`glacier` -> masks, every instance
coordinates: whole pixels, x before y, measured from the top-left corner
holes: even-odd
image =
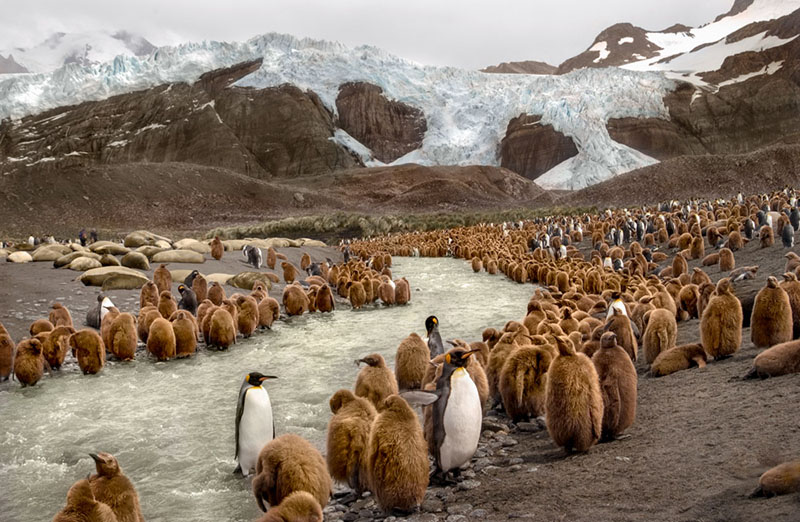
[[[535,180],[545,188],[578,189],[657,161],[611,139],[605,126],[609,118],[633,117],[669,119],[662,97],[677,84],[660,72],[622,70],[617,68],[579,70],[562,76],[492,74],[455,68],[423,65],[401,58],[373,46],[348,47],[340,43],[271,33],[242,42],[204,42],[162,47],[145,57],[122,55],[102,64],[68,64],[50,73],[14,75],[0,80],[0,118],[18,118],[53,108],[95,100],[163,84],[196,81],[203,73],[262,57],[262,66],[236,83],[239,87],[266,88],[288,83],[316,92],[326,107],[336,114],[336,98],[341,84],[355,81],[368,82],[383,88],[384,96],[422,109],[429,125],[421,147],[391,164],[413,163],[428,165],[499,165],[499,146],[510,120],[524,113],[542,115],[542,124],[549,124],[575,141],[578,155]],[[360,157],[368,157],[368,149],[348,135],[336,134],[336,141],[356,151]]]

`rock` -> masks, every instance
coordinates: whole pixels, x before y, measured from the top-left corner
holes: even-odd
[[[119,274],[106,278],[102,285],[102,291],[119,290],[128,290],[139,289],[144,285],[147,280],[146,277],[143,281],[141,278],[133,277],[127,274]]]
[[[446,518],[446,522],[467,522],[469,519],[464,515],[458,514],[456,515],[450,515]]]
[[[152,259],[153,263],[193,263],[195,264],[204,263],[205,258],[202,254],[188,250],[169,250],[155,254]]]
[[[481,471],[487,467],[491,464],[491,462],[488,458],[484,457],[476,460],[473,466],[473,467],[476,471]]]
[[[148,258],[143,252],[133,251],[124,255],[121,260],[121,265],[129,268],[143,270],[150,270],[150,266]]]
[[[101,256],[87,250],[85,251],[75,251],[68,254],[60,257],[56,260],[53,263],[54,268],[59,268],[64,267],[68,265],[75,259],[79,257],[86,257],[95,259],[100,260]]]
[[[106,254],[118,255],[122,255],[126,254],[131,250],[126,247],[120,244],[108,241],[99,241],[92,244],[89,248],[91,251],[101,255]]]
[[[422,511],[434,513],[442,512],[444,508],[444,505],[442,501],[434,496],[427,495],[421,506]]]
[[[502,167],[507,168],[529,179],[534,180],[547,171],[566,160],[577,155],[578,151],[572,139],[557,131],[550,125],[541,125],[541,115],[534,115],[523,114],[509,121],[505,135],[500,144],[500,162]]]
[[[302,193],[298,192],[296,192],[293,194],[293,198],[296,202],[300,203],[304,203],[305,202],[305,198]]]
[[[71,270],[83,272],[103,266],[99,260],[87,257],[80,256],[72,261],[66,266]]]
[[[140,272],[129,268],[120,266],[121,267],[107,267],[95,268],[87,271],[78,278],[85,286],[102,286],[105,280],[110,277],[120,275],[127,275],[134,279],[142,280],[142,286],[149,279]]]
[[[453,505],[447,506],[446,510],[448,514],[457,514],[464,515],[472,510],[473,506],[469,504],[455,504]]]
[[[101,257],[100,262],[102,266],[120,266],[120,261],[116,259],[117,258],[110,254],[105,254]]]
[[[504,62],[497,65],[483,68],[480,72],[503,74],[524,74],[551,75],[556,73],[557,67],[544,62],[530,61]]]
[[[427,124],[424,113],[419,109],[404,103],[385,98],[381,87],[366,82],[351,82],[341,85],[336,101],[336,105],[339,117],[339,126],[349,134],[372,150],[374,157],[385,163],[389,163],[420,147],[427,129]]]
[[[628,23],[618,23],[607,28],[598,35],[591,46],[584,52],[563,62],[558,68],[557,74],[564,74],[577,69],[586,68],[609,67],[622,65],[630,61],[635,53],[645,58],[654,57],[661,48],[652,43],[648,37],[646,30]],[[599,59],[601,55],[598,50],[590,50],[601,41],[606,43],[605,49],[609,54],[603,59]]]
[[[466,491],[474,489],[480,486],[482,482],[475,480],[464,480],[457,484],[458,490],[462,491]]]
[[[242,272],[229,279],[227,284],[239,288],[247,290],[252,290],[256,282],[259,281],[263,282],[266,286],[268,291],[272,287],[272,283],[265,273],[261,272],[254,272]]]
[[[33,260],[31,255],[27,252],[21,251],[10,253],[6,259],[7,262],[18,263],[27,263]]]
[[[493,432],[507,430],[507,426],[500,422],[487,417],[483,419],[482,424],[482,428],[483,436],[491,436]]]
[[[485,520],[488,515],[488,511],[484,509],[476,509],[469,513],[469,515],[470,519],[475,520]]]
[[[520,431],[525,432],[537,432],[546,429],[546,424],[544,418],[537,418],[527,422],[521,422],[517,423],[517,427]]]

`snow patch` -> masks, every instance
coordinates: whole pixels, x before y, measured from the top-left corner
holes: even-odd
[[[599,57],[592,61],[594,63],[598,63],[606,59],[610,55],[610,51],[607,49],[608,45],[606,41],[601,41],[593,45],[588,51],[594,51],[599,53]]]
[[[107,143],[107,147],[120,147],[124,146],[128,144],[128,140],[117,140],[119,141],[114,141],[108,144]]]
[[[618,41],[618,45],[629,44],[627,43],[632,43],[634,42],[634,38],[632,37],[623,37]]]
[[[370,167],[385,166],[385,163],[375,159],[374,158],[370,149],[354,138],[348,133],[342,129],[337,128],[334,132],[334,135],[328,139],[332,141],[352,152],[361,160],[364,165]]]
[[[157,123],[154,123],[141,128],[136,131],[135,135],[138,135],[143,132],[147,131],[166,127],[166,125]]]
[[[86,155],[88,153],[86,152],[78,151],[74,151],[63,155],[66,157],[78,157],[82,155]]]
[[[34,166],[40,163],[44,163],[51,162],[55,161],[57,159],[54,157],[44,157],[32,163],[26,164],[26,167],[29,167]]]
[[[752,78],[766,74],[770,76],[782,68],[784,61],[779,61],[777,62],[773,62],[764,67],[760,70],[755,72],[745,74],[722,82],[718,84],[718,87],[722,87],[742,82]]]

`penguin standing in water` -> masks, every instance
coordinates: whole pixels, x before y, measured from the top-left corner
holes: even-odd
[[[466,369],[470,356],[480,350],[469,350],[458,346],[445,354],[442,373],[436,382],[436,390],[431,392],[408,392],[402,396],[410,395],[409,401],[423,403],[432,403],[431,426],[426,426],[426,432],[433,435],[429,441],[429,449],[434,458],[436,467],[435,477],[446,482],[448,473],[458,476],[463,465],[470,461],[477,449],[482,426],[482,406],[477,387]]]
[[[263,446],[275,437],[274,421],[269,395],[262,385],[265,380],[278,378],[273,376],[267,376],[257,372],[247,374],[240,390],[238,400],[235,431],[236,445],[235,458],[239,461],[234,473],[242,473],[245,477],[255,470],[259,453]]]
[[[86,318],[86,325],[96,329],[100,329],[102,320],[108,312],[108,310],[114,306],[113,302],[107,297],[101,293],[97,297],[97,304],[88,310]]]
[[[439,322],[437,316],[429,316],[425,321],[425,325],[427,333],[426,341],[430,351],[431,358],[433,358],[444,353],[444,349],[441,337],[439,333],[438,326]]]

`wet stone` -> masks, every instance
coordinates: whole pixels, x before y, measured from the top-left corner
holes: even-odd
[[[520,465],[513,465],[509,467],[509,471],[514,472],[520,471],[522,468],[522,466]]]
[[[480,471],[484,469],[489,466],[490,466],[491,462],[488,458],[479,458],[474,464],[474,468],[476,471]]]
[[[422,511],[427,512],[440,512],[444,510],[444,506],[443,502],[439,499],[435,497],[429,497],[424,500],[421,506]]]
[[[451,515],[446,518],[446,522],[464,522],[469,520],[466,516],[458,514],[459,515]]]
[[[472,510],[473,505],[467,504],[455,504],[447,507],[447,513],[451,515],[458,515],[465,514]]]
[[[524,459],[520,458],[512,458],[508,460],[508,464],[510,465],[514,465],[521,464],[524,462]]]
[[[462,491],[466,491],[474,489],[480,486],[482,482],[475,480],[465,480],[458,484],[458,489]]]
[[[485,519],[488,515],[488,511],[484,509],[477,509],[468,514],[471,519],[475,519],[480,520]]]
[[[518,444],[518,441],[514,439],[507,437],[502,441],[502,445],[505,447],[510,447],[514,446]]]

